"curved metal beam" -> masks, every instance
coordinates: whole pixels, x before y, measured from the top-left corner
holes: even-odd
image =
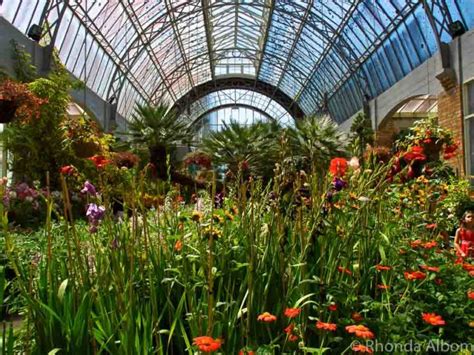
[[[180,114],[184,112],[191,104],[210,93],[226,89],[243,89],[258,92],[268,97],[278,103],[295,119],[302,119],[305,115],[298,104],[292,104],[294,100],[280,90],[278,89],[273,97],[272,97],[275,87],[265,82],[257,80],[257,83],[254,78],[232,77],[218,79],[201,84],[192,89],[177,101],[175,103],[173,107]]]

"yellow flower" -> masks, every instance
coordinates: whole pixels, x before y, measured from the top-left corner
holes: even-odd
[[[196,210],[192,212],[192,217],[191,217],[193,221],[198,222],[200,222],[203,216],[203,213],[199,211],[197,211]]]
[[[214,214],[213,213],[213,218],[214,222],[219,223],[223,223],[224,221],[224,220],[220,215]]]
[[[225,216],[228,220],[233,221],[234,219],[234,217],[230,212],[226,211],[225,212]]]

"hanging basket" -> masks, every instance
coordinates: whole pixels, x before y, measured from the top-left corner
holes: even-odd
[[[3,123],[1,124],[12,122],[15,117],[15,113],[18,107],[17,103],[15,101],[9,100],[3,100],[1,96],[0,97],[0,123]]]
[[[72,143],[72,147],[76,156],[80,158],[88,158],[98,154],[101,150],[99,144],[95,142],[91,142],[77,141],[79,142],[74,142]]]

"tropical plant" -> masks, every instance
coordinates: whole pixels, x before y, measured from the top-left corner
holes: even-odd
[[[310,116],[295,122],[295,128],[288,128],[288,140],[291,148],[290,152],[291,156],[288,158],[296,162],[297,167],[306,171],[321,172],[325,171],[332,157],[345,155],[342,134],[338,131],[337,126],[329,117]]]
[[[155,165],[158,177],[166,180],[168,177],[167,171],[175,169],[175,162],[173,158],[173,154],[178,144],[188,144],[192,138],[192,134],[186,116],[178,115],[176,111],[164,104],[160,104],[156,106],[150,105],[142,105],[138,104],[134,112],[128,125],[128,132],[122,133],[131,137],[132,144],[137,148],[144,148],[148,150],[150,163]],[[170,161],[171,166],[167,167],[167,161]]]
[[[369,145],[373,146],[374,142],[374,132],[370,119],[363,113],[358,113],[354,119],[350,129],[350,138],[348,148],[352,155],[363,159],[364,152],[368,144]]]
[[[247,175],[251,175],[266,178],[273,176],[273,172],[274,166],[278,157],[278,150],[277,141],[281,133],[281,128],[276,122],[259,122],[248,126],[232,121],[228,124],[224,123],[224,129],[210,133],[208,137],[204,138],[201,144],[201,149],[209,154],[212,158],[213,163],[217,166],[225,166],[235,177],[240,170]]]

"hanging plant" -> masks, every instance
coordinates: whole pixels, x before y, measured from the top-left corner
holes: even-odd
[[[48,101],[48,100],[39,98],[30,91],[27,85],[14,82],[10,80],[6,80],[0,84],[0,123],[8,123],[16,119],[23,123],[27,123],[33,119],[38,119],[40,116],[40,107]]]

